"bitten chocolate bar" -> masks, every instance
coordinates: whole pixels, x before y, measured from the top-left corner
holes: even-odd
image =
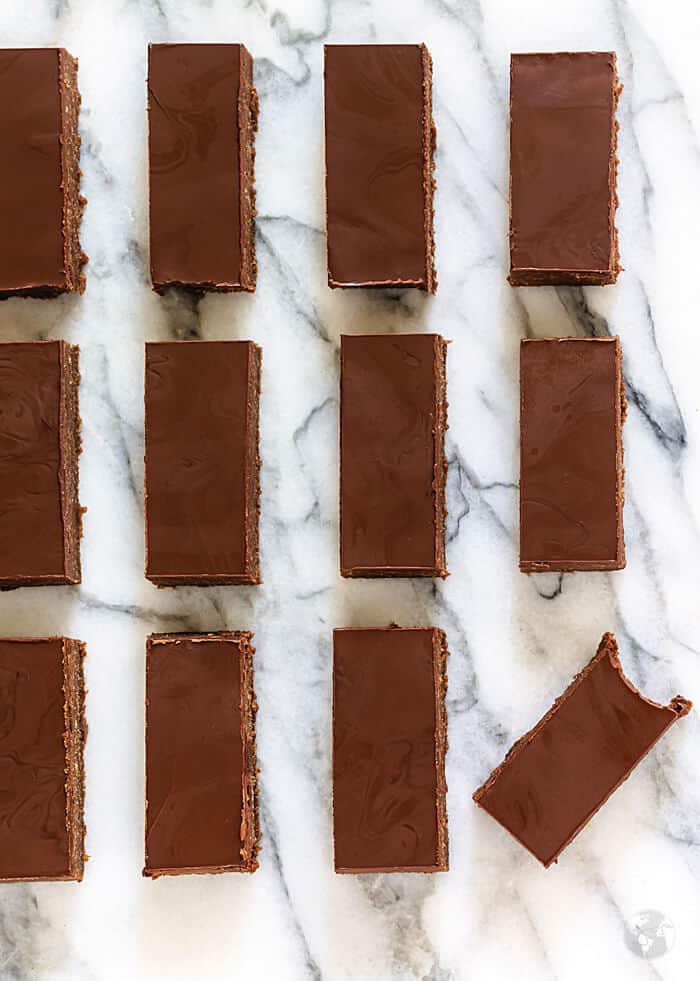
[[[0,590],[22,586],[76,584],[81,578],[80,557],[81,511],[78,499],[78,458],[80,451],[80,422],[78,404],[79,371],[78,364],[79,349],[62,341],[0,342]]]
[[[82,880],[84,864],[84,785],[83,752],[87,729],[84,714],[83,658],[86,646],[78,640],[57,637],[42,639],[0,639],[0,881]]]
[[[259,488],[258,426],[261,348],[249,341],[198,341],[151,342],[146,345],[145,407],[146,577],[163,586],[256,583],[260,581],[258,538]]]
[[[340,570],[344,577],[411,576],[445,576],[444,503],[446,465],[443,454],[447,407],[445,370],[446,342],[436,334],[341,335],[340,503]]]
[[[154,44],[149,47],[148,103],[149,113],[151,275],[154,288],[159,292],[172,285],[214,291],[252,290],[256,289],[254,151],[258,109],[257,94],[252,82],[253,60],[244,46],[239,44]]]
[[[510,115],[510,283],[515,286],[550,284],[606,284],[615,282],[619,271],[617,234],[615,226],[617,126],[615,116],[620,89],[614,53],[513,54],[511,60]]]
[[[520,569],[527,572],[622,569],[625,564],[622,514],[624,473],[623,468],[622,426],[626,408],[618,338],[570,339],[522,340],[521,345],[521,390]]]
[[[434,293],[438,285],[434,265],[433,210],[435,129],[432,118],[432,61],[425,45],[360,45],[328,45],[325,49],[325,130],[328,278],[329,287],[367,286],[417,287]]]
[[[203,634],[155,634],[148,637],[146,659],[146,819],[144,876],[155,878],[162,875],[234,871],[253,872],[258,868],[259,829],[255,729],[256,704],[253,686],[253,650],[250,632]]]
[[[80,99],[77,83],[78,61],[62,48],[15,49],[0,49],[0,214],[0,298],[22,295],[48,298],[66,292],[83,292],[85,283],[82,267],[87,260],[81,249],[79,237],[84,201],[80,194],[80,137],[78,131]]]
[[[445,871],[448,867],[448,844],[444,760],[447,743],[447,723],[445,709],[447,643],[443,632],[434,628],[400,628],[394,625],[388,628],[338,629],[334,631],[333,702],[333,815],[336,872],[417,871],[424,872]]]
[[[622,671],[616,642],[612,634],[605,633],[595,656],[541,720],[512,747],[503,762],[474,794],[474,800],[507,830],[546,867],[556,861],[563,850],[591,819],[669,727],[691,710],[691,703],[678,695],[665,707],[645,698],[629,682]]]

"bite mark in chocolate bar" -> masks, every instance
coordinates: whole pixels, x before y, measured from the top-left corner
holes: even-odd
[[[520,425],[521,429],[520,475],[520,569],[525,572],[596,570],[617,570],[625,567],[625,556],[622,511],[624,494],[622,427],[626,411],[621,349],[618,338],[525,339],[521,343]]]
[[[511,55],[510,112],[510,283],[516,287],[548,284],[599,285],[614,283],[620,270],[616,226],[617,125],[615,117],[620,90],[614,52],[579,52],[575,53],[519,54]]]
[[[434,293],[437,287],[434,259],[433,213],[435,129],[432,117],[432,61],[425,45],[359,44],[325,46],[325,132],[328,280],[330,287],[416,287]]]
[[[84,644],[73,638],[0,639],[0,881],[82,880],[84,864],[84,781],[83,752],[87,729],[84,713],[85,694],[83,672]]]
[[[144,877],[193,873],[254,872],[258,867],[260,833],[258,807],[255,719],[257,708],[253,684],[253,635],[245,631],[201,634],[155,634],[148,637],[146,660],[146,816]]]
[[[445,708],[447,643],[443,631],[433,628],[400,628],[394,625],[388,628],[338,629],[334,631],[333,700],[333,811],[336,872],[346,873],[410,871],[421,872],[447,871],[448,865],[445,758],[447,743],[447,722]]]
[[[80,137],[78,131],[80,100],[77,84],[78,61],[62,48],[0,49],[0,147],[0,299],[15,295],[49,298],[65,292],[83,292],[85,285],[83,266],[87,260],[80,246],[79,234],[85,200],[80,193]]]
[[[536,726],[515,743],[504,760],[472,797],[546,867],[552,864],[672,724],[691,710],[692,703],[678,695],[666,706],[650,701],[634,688],[623,673],[614,635],[605,633],[595,656]]]
[[[445,366],[447,343],[436,334],[341,335],[340,505],[340,564],[343,577],[368,577],[445,576],[445,492],[446,464],[444,454],[447,408]]]
[[[149,110],[150,220],[151,275],[154,289],[161,293],[169,286],[215,291],[254,291],[256,285],[254,147],[259,101],[253,83],[253,62],[248,50],[241,44],[154,44],[149,46],[148,105]]]

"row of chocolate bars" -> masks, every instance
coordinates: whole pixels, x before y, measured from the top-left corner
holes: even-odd
[[[161,586],[259,583],[259,408],[262,351],[249,341],[149,343],[146,350],[146,576]],[[448,866],[444,760],[447,639],[435,628],[336,630],[334,638],[333,771],[335,862],[338,871],[443,870]],[[154,635],[147,648],[146,875],[256,869],[259,833],[251,634]],[[424,46],[331,46],[326,49],[326,148],[329,285],[414,287],[434,291],[431,61]],[[347,336],[341,339],[340,570],[343,576],[446,576],[445,515],[446,341],[434,334]],[[255,286],[253,144],[258,109],[249,54],[239,45],[152,46],[149,67],[151,263],[154,288],[251,289]],[[618,93],[614,54],[514,55],[511,90],[511,283],[612,283],[619,270],[615,229],[615,109]],[[621,428],[625,404],[619,341],[609,339],[524,341],[521,353],[521,567],[525,572],[623,568]],[[474,798],[548,866],[671,723],[691,709],[679,695],[666,707],[646,701],[624,678],[612,635],[605,635],[598,652],[542,721],[518,743]],[[83,869],[84,646],[74,639],[0,640],[0,879],[81,878]],[[0,344],[0,588],[80,582],[78,350],[62,341]],[[80,224],[77,64],[65,50],[0,51],[0,93],[4,96],[0,196],[4,235],[0,250],[0,294],[51,295],[84,287]],[[186,392],[189,412],[178,411]]]
[[[325,50],[325,133],[328,281],[331,287],[413,287],[436,292],[433,213],[435,132],[432,114],[432,62],[425,45],[328,45]],[[253,82],[253,60],[243,44],[178,44],[150,46],[148,76],[150,225],[150,261],[153,286],[159,293],[173,286],[201,291],[253,291],[256,285],[254,148],[259,106]],[[619,91],[614,53],[513,54],[511,63],[510,282],[514,285],[613,283],[619,270],[616,228],[616,109]],[[82,212],[77,61],[63,49],[0,49],[0,146],[0,214],[4,236],[0,246],[0,295],[48,296],[84,289],[84,258],[79,239]]]

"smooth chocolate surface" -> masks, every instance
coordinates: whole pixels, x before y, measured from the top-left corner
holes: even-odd
[[[623,492],[623,453],[621,429],[625,414],[624,385],[621,368],[621,350],[618,338],[588,339],[523,340],[521,344],[521,395],[520,568],[526,572],[623,569],[625,562],[622,514]]]
[[[675,720],[690,712],[691,703],[677,695],[667,706],[659,705],[643,697],[623,675],[614,635],[607,633],[603,637],[596,655],[537,725],[514,745],[503,762],[474,794],[474,800],[502,825],[546,867],[555,862],[562,851],[588,822]]]
[[[86,733],[82,660],[85,646],[79,641],[66,638],[42,639],[0,639],[0,881],[57,880],[82,880],[84,859],[83,799],[84,795],[83,750]]]
[[[148,108],[149,112],[151,273],[154,287],[158,292],[172,285],[211,290],[254,290],[256,281],[255,236],[254,140],[258,109],[257,94],[252,83],[252,58],[244,46],[239,44],[158,44],[149,46]]]
[[[145,411],[146,453],[146,576],[159,585],[259,583],[258,544],[258,515],[259,507],[258,408],[261,349],[249,341],[196,341],[151,342],[146,345]]]
[[[445,707],[447,647],[444,632],[433,628],[335,629],[334,634],[333,702],[333,811],[336,872],[417,871],[424,872],[445,871],[448,867],[446,796],[444,757],[447,744]]]
[[[619,92],[615,53],[579,53],[519,54],[511,55],[511,140],[510,231],[511,269],[509,278],[512,285],[569,284],[605,284],[615,282],[619,269],[615,222],[616,198],[617,141],[615,116]]]
[[[80,559],[81,511],[78,501],[78,456],[80,452],[80,421],[78,411],[78,348],[61,341],[0,342],[0,590],[29,585],[75,584],[80,582]]]
[[[434,293],[437,284],[434,266],[433,221],[433,160],[435,133],[432,118],[432,63],[425,45],[398,45],[359,44],[325,46],[325,131],[328,273],[329,286],[415,286]]]
[[[429,334],[341,335],[340,506],[340,574],[347,577],[399,576],[446,576],[444,545],[444,489],[446,466],[444,459],[444,435],[447,409],[445,371],[446,343],[439,335]]]
[[[31,295],[48,297],[67,291],[83,291],[82,265],[86,261],[78,242],[83,203],[79,193],[80,178],[78,120],[80,101],[77,86],[77,62],[63,48],[21,49],[0,49],[0,100],[2,107],[0,118],[0,266],[0,298],[12,295]]]
[[[146,661],[146,789],[145,876],[229,871],[252,872],[258,867],[259,832],[255,735],[256,706],[253,685],[253,660],[252,633],[156,634],[148,637]]]

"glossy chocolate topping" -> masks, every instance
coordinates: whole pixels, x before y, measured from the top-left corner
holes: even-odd
[[[64,288],[66,279],[64,260],[61,136],[62,131],[59,64],[59,50],[55,48],[40,49],[0,49],[0,100],[2,107],[0,118],[0,245],[0,293],[26,289],[38,286]]]
[[[444,634],[434,629],[391,629],[339,629],[334,631],[333,761],[333,798],[335,865],[337,872],[388,871],[435,871],[447,868],[444,762],[446,727],[444,718],[445,654]]]
[[[260,349],[250,341],[196,341],[153,342],[146,345],[146,480],[147,578],[162,584],[258,581],[258,463],[257,452],[259,369]]]
[[[433,289],[432,248],[432,130],[430,57],[424,45],[366,45],[328,45],[325,49],[325,120],[327,231],[329,285],[405,285]]]
[[[66,773],[67,757],[64,742],[64,669],[63,640],[57,639],[32,641],[0,640],[0,879],[66,878],[71,876],[70,847],[67,813]]]
[[[341,448],[340,477],[341,571],[344,576],[383,575],[444,575],[444,474],[443,443],[446,409],[444,368],[446,343],[438,334],[388,334],[384,335],[342,335],[341,340]]]
[[[243,848],[250,838],[255,820],[246,803],[246,779],[255,779],[254,761],[248,754],[250,734],[245,697],[252,694],[252,669],[247,669],[244,660],[251,657],[250,634],[154,635],[148,638],[146,688],[146,858],[144,875],[153,876],[169,873],[219,871],[252,871],[257,864]]]
[[[511,280],[515,286],[539,283],[602,283],[614,281],[617,275],[617,248],[614,221],[615,208],[616,140],[615,115],[618,93],[614,53],[561,53],[553,54],[518,54],[511,56]]]
[[[79,448],[77,409],[77,349],[61,341],[0,342],[0,588],[31,584],[78,582],[80,578],[78,537],[80,518],[77,496],[77,455]]]
[[[243,141],[252,140],[252,134],[241,130],[242,114],[250,111],[252,64],[247,50],[238,44],[166,44],[149,46],[149,125],[151,273],[156,289],[172,284],[230,288],[254,287],[246,281],[244,237],[249,236],[247,202],[252,186],[252,173],[241,173]]]
[[[546,867],[555,861],[561,852],[629,774],[671,724],[690,711],[691,703],[677,695],[668,706],[659,705],[643,697],[623,675],[614,636],[605,633],[596,655],[539,723],[513,746],[503,763],[474,795],[474,800],[510,832]]]
[[[618,338],[525,340],[521,342],[521,470],[520,493],[520,566],[523,571],[594,569],[616,569],[624,567],[622,516],[623,479],[621,427],[624,416],[624,395]]]

